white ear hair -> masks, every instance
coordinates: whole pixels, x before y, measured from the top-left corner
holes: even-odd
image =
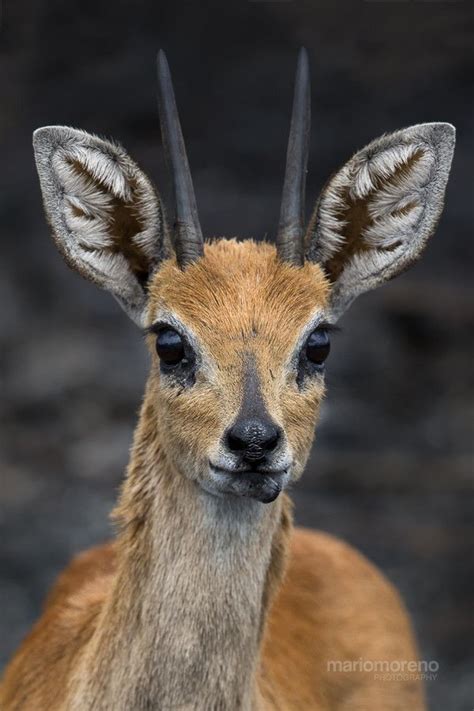
[[[322,193],[310,223],[307,235],[307,259],[321,264],[332,282],[331,307],[333,319],[338,318],[358,295],[393,277],[406,268],[419,257],[428,239],[435,229],[443,208],[444,196],[455,144],[455,128],[448,123],[430,123],[417,125],[379,138],[355,154],[347,164],[332,177]]]
[[[90,280],[111,292],[134,321],[141,325],[146,301],[146,283],[151,273],[168,251],[165,222],[160,200],[149,180],[120,146],[82,131],[67,127],[51,126],[35,130],[33,141],[36,161],[46,214],[51,225],[56,243],[68,264]]]

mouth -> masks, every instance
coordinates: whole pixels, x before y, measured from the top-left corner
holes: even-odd
[[[211,481],[205,487],[209,492],[217,495],[230,494],[236,496],[255,499],[262,503],[270,503],[276,500],[289,479],[288,469],[278,470],[259,469],[243,470],[230,470],[210,464]]]

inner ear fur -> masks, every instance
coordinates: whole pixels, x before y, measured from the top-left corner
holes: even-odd
[[[34,133],[34,149],[46,213],[57,245],[68,264],[88,279],[111,292],[135,321],[141,324],[146,301],[146,285],[151,274],[160,262],[170,251],[163,212],[160,200],[149,180],[122,148],[116,144],[68,127],[45,127]]]
[[[373,288],[404,270],[419,257],[430,235],[434,232],[441,213],[455,142],[455,130],[450,124],[435,123],[415,126],[379,138],[354,155],[352,159],[330,179],[322,193],[309,225],[306,239],[307,259],[320,263],[332,283],[331,307],[335,317],[339,316],[359,294]]]

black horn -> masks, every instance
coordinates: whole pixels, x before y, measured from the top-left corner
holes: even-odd
[[[157,63],[158,73],[158,101],[161,131],[167,164],[172,177],[175,207],[174,240],[174,245],[178,262],[181,268],[198,259],[203,255],[203,238],[198,215],[193,185],[180,124],[169,67],[165,54],[161,49],[158,55]]]
[[[310,85],[308,55],[305,48],[301,48],[299,53],[296,74],[293,105],[286,161],[286,166],[277,238],[276,239],[277,251],[280,258],[295,265],[303,265],[304,259],[305,187],[309,145],[310,127]]]

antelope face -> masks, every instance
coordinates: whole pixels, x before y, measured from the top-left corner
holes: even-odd
[[[355,154],[328,182],[316,205],[308,227],[304,229],[304,196],[309,134],[309,74],[306,53],[301,51],[298,64],[279,226],[275,246],[261,243],[226,241],[204,244],[166,58],[160,53],[158,65],[160,116],[163,140],[173,180],[176,220],[168,225],[160,199],[147,177],[120,146],[71,128],[52,126],[35,131],[34,148],[46,212],[58,247],[68,263],[86,277],[111,292],[134,321],[147,331],[153,359],[150,389],[163,448],[174,467],[213,494],[247,496],[270,503],[284,486],[299,476],[306,460],[324,391],[324,362],[329,350],[329,328],[358,295],[397,275],[419,257],[441,214],[455,141],[454,127],[444,123],[421,124],[379,138]]]
[[[328,283],[319,266],[309,263],[300,268],[282,262],[271,245],[222,240],[206,246],[204,257],[183,271],[173,262],[164,263],[150,286],[149,337],[153,360],[152,383],[157,419],[162,429],[162,440],[179,469],[200,483],[209,492],[219,495],[230,494],[253,497],[264,502],[272,501],[288,483],[300,475],[306,461],[324,389],[324,368],[329,349],[329,327],[326,314]]]

